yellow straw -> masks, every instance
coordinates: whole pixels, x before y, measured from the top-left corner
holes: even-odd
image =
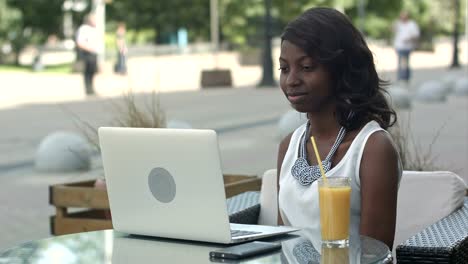
[[[323,178],[324,180],[325,185],[327,185],[327,180],[324,169],[323,168],[322,163],[317,147],[313,136],[311,136],[311,141],[314,149],[318,164],[319,167]]]

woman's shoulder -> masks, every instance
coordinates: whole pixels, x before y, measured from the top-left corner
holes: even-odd
[[[380,126],[376,121],[372,121],[366,125],[368,132],[366,138],[365,145],[363,151],[363,159],[381,159],[391,161],[397,161],[399,157],[397,147],[392,137],[389,132],[382,128]]]
[[[397,153],[397,149],[395,143],[392,138],[390,134],[386,131],[384,130],[380,130],[371,134],[368,139],[366,145],[365,150],[372,152],[393,153]]]
[[[389,132],[383,128],[382,127],[377,121],[373,120],[372,120],[368,122],[360,129],[359,134],[367,138],[367,143],[372,143],[369,145],[375,145],[379,146],[386,145],[393,145],[393,141],[391,136]]]
[[[367,138],[373,134],[378,131],[384,131],[384,129],[380,126],[378,122],[372,120],[365,123],[354,129],[347,132],[347,136],[344,141],[350,144],[356,140],[357,141],[362,141],[362,143],[365,143]]]

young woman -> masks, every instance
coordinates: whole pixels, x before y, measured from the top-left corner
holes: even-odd
[[[278,174],[279,224],[283,224],[320,230],[320,224],[317,179],[321,177],[309,136],[314,137],[328,177],[349,177],[352,187],[350,230],[351,235],[361,234],[375,238],[386,243],[392,249],[395,229],[398,186],[402,171],[398,154],[391,137],[385,130],[396,122],[396,115],[387,102],[383,90],[384,83],[377,74],[371,52],[361,34],[345,15],[333,9],[325,8],[314,8],[308,10],[296,19],[288,24],[282,36],[280,63],[280,86],[291,106],[299,112],[307,113],[308,122],[297,129],[280,143],[278,155]]]

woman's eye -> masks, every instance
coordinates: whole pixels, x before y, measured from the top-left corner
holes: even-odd
[[[315,69],[315,66],[309,65],[303,65],[302,67],[304,71],[311,71]]]
[[[284,66],[280,66],[279,69],[281,72],[287,72],[288,68],[289,67]]]

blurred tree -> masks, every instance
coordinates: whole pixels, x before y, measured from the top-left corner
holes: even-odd
[[[263,43],[264,21],[265,12],[263,0],[222,0],[220,7],[222,16],[221,19],[221,25],[225,38],[232,44],[234,48],[249,49],[249,47],[259,47]],[[298,0],[294,1],[272,0],[271,17],[272,15],[272,25],[271,32],[274,37],[280,35],[286,24],[307,9],[316,5],[317,2],[324,4],[334,2],[331,0],[322,1],[318,0]]]
[[[61,35],[62,9],[63,0],[36,0],[32,1],[24,0],[6,0],[7,7],[20,13],[20,16],[14,15],[14,22],[8,33],[11,45],[15,54],[15,63],[19,65],[19,55],[26,45],[33,44],[43,43],[49,35],[54,34],[59,36]]]
[[[221,20],[223,31],[228,39],[236,46],[244,47],[257,46],[261,43],[264,11],[262,5],[263,0],[224,0],[222,3],[222,13],[224,14]],[[313,7],[322,6],[333,7],[345,13],[357,26],[359,21],[358,12],[358,0],[298,0],[294,1],[272,0],[272,19],[273,27],[272,32],[274,36],[280,35],[287,23],[292,20],[306,10]],[[395,0],[391,1],[383,0],[367,0],[365,8],[366,16],[364,23],[364,29],[371,37],[378,38],[389,38],[391,34],[391,26],[394,18],[398,16],[399,11],[402,5],[402,0]]]
[[[362,21],[364,32],[362,33],[372,38],[389,40],[392,34],[391,28],[394,21],[399,15],[400,10],[402,6],[402,0],[394,0],[390,1],[384,0],[368,0],[364,2],[365,16]],[[358,0],[348,1],[348,5],[345,6],[345,12],[350,18],[356,26],[360,25]]]
[[[173,34],[180,28],[186,28],[189,33],[189,39],[193,40],[197,37],[205,39],[209,39],[209,0],[194,0],[189,2],[184,0],[158,1],[136,0],[120,0],[114,1],[108,5],[107,12],[107,20],[122,21],[126,22],[129,29],[139,31],[150,28],[154,30],[155,34],[155,43],[162,43],[167,41],[167,36],[172,33]]]
[[[355,25],[360,25],[358,3],[362,1],[365,6],[364,31],[368,37],[389,40],[392,34],[391,27],[402,9],[407,9],[421,27],[422,33],[433,35],[439,33],[449,34],[452,32],[453,8],[450,1],[443,0],[338,0],[298,0],[292,1],[272,0],[272,36],[279,36],[287,23],[307,9],[316,6],[327,6],[336,8],[349,16]],[[179,27],[185,27],[188,31],[190,41],[201,40],[206,41],[210,39],[209,16],[209,0],[193,0],[188,4],[188,0],[153,1],[139,0],[117,0],[108,5],[107,12],[107,21],[125,21],[130,30],[142,31],[150,29],[155,32],[155,43],[167,42],[170,34],[174,34]],[[221,40],[230,44],[234,48],[260,47],[262,43],[264,28],[263,20],[264,16],[263,0],[219,0],[220,30]]]
[[[30,28],[35,33],[40,34],[40,38],[43,39],[52,34],[60,36],[62,35],[61,29],[62,29],[63,14],[62,10],[63,0],[36,0],[32,1],[28,0],[7,0],[7,2],[10,6],[18,9],[22,14],[22,23],[25,28]]]
[[[7,5],[6,0],[0,0],[0,48],[2,48],[6,45],[11,45],[11,41],[16,37],[17,32],[21,32],[21,12],[18,10]],[[4,62],[3,54],[4,55],[3,49],[0,54],[0,63]]]
[[[249,45],[258,46],[262,44],[264,30],[263,29],[264,9],[263,0],[225,0],[220,2],[220,23],[224,38],[230,42],[234,47],[244,47]]]

